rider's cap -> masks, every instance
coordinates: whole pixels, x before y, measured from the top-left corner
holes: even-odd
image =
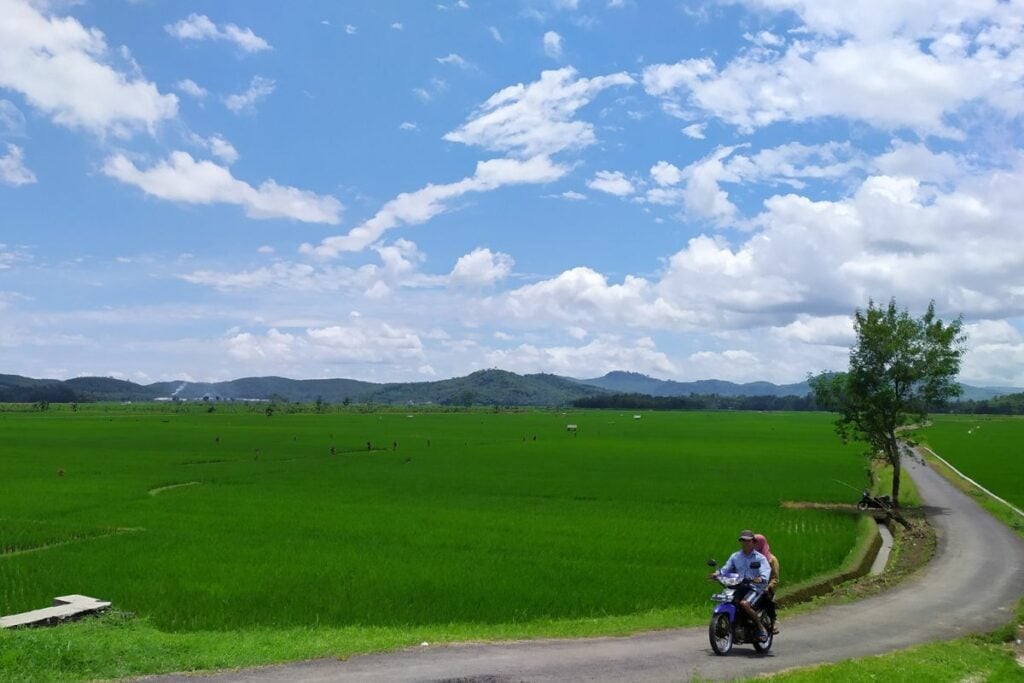
[[[743,530],[739,536],[739,541],[749,540],[751,541],[755,540],[754,533],[749,530]]]

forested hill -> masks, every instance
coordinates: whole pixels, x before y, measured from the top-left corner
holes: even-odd
[[[773,405],[794,406],[786,409],[807,409],[809,389],[806,383],[779,385],[766,382],[739,384],[721,380],[682,382],[655,379],[638,373],[613,372],[599,378],[580,380],[549,374],[522,375],[494,369],[478,371],[466,376],[431,382],[401,383],[374,383],[348,379],[295,380],[281,377],[254,377],[214,383],[175,381],[142,385],[119,379],[99,377],[82,377],[68,380],[36,379],[12,375],[0,375],[0,402],[40,402],[145,401],[173,398],[184,400],[233,400],[252,399],[291,402],[313,402],[318,399],[330,403],[374,403],[394,405],[431,403],[445,405],[566,406],[583,399],[622,395],[680,398],[699,396],[732,399],[751,397],[798,398],[802,400],[773,401]],[[962,412],[985,412],[991,398],[1021,390],[971,387],[965,385],[962,403],[954,408]],[[703,401],[704,405],[726,407],[753,405],[748,401]],[[1000,412],[1017,405],[1012,399],[1004,399],[998,404]]]
[[[578,398],[606,393],[602,389],[550,374],[521,375],[499,370],[484,370],[462,377],[430,382],[380,384],[347,379],[297,380],[279,377],[246,378],[218,383],[165,382],[143,385],[111,378],[87,377],[68,380],[34,379],[12,375],[0,375],[0,402],[35,402],[148,401],[164,399],[197,400],[238,400],[249,399],[294,402],[312,402],[319,399],[331,403],[352,402],[356,403],[405,404],[552,406],[568,405]]]

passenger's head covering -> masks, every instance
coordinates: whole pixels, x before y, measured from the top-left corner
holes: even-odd
[[[772,556],[768,542],[765,536],[761,534],[755,534],[754,536],[755,550],[763,555],[768,559],[771,560]]]

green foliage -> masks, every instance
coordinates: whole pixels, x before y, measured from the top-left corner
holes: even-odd
[[[962,317],[947,324],[936,318],[933,301],[921,318],[912,318],[906,309],[899,310],[894,299],[884,308],[870,301],[866,310],[856,310],[854,324],[856,340],[850,352],[849,370],[845,373],[819,376],[810,381],[818,404],[840,414],[835,427],[842,440],[857,439],[869,445],[869,456],[885,460],[893,469],[892,499],[898,504],[900,477],[900,447],[897,431],[904,426],[925,421],[929,410],[960,393],[961,387],[955,380],[965,348],[966,337],[962,330]]]

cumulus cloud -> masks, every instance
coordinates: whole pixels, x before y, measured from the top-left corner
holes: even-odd
[[[424,358],[422,341],[415,331],[359,316],[343,324],[309,328],[295,333],[271,328],[263,334],[241,332],[227,338],[225,344],[228,354],[241,361],[274,365],[304,362],[308,359],[330,364],[407,362]]]
[[[231,23],[218,26],[211,20],[207,16],[193,13],[186,18],[175,23],[166,25],[165,30],[172,36],[181,40],[201,41],[206,40],[221,40],[230,42],[244,52],[253,53],[271,49],[270,44],[264,39],[258,36],[249,28],[243,28]]]
[[[862,121],[885,130],[910,129],[919,133],[955,137],[961,135],[949,118],[970,102],[981,102],[1012,117],[1024,113],[1024,97],[1018,85],[1024,73],[1022,18],[1009,4],[989,2],[967,3],[951,0],[934,3],[874,3],[872,9],[826,1],[819,4],[797,0],[750,0],[748,4],[771,10],[793,10],[806,23],[801,38],[786,45],[764,42],[744,51],[720,67],[710,58],[686,59],[674,64],[655,64],[644,69],[643,79],[646,92],[661,99],[667,113],[686,118],[692,110],[714,115],[746,132],[781,121],[803,122],[828,116]]]
[[[491,96],[465,124],[443,137],[447,140],[527,157],[539,154],[552,154],[566,150],[585,148],[596,141],[592,124],[574,119],[575,113],[608,87],[634,84],[634,80],[625,72],[591,78],[580,78],[573,67],[566,67],[558,70],[542,72],[540,79],[527,85],[519,84],[508,87]]]
[[[499,43],[504,43],[504,39],[501,33],[497,27],[493,26],[489,26],[487,29],[490,34],[495,41]]]
[[[266,180],[257,188],[233,177],[230,170],[209,161],[198,161],[186,152],[174,151],[170,157],[145,170],[139,169],[125,154],[116,154],[107,159],[103,168],[104,173],[125,183],[139,187],[147,194],[171,201],[194,204],[226,203],[241,206],[249,217],[258,219],[287,218],[304,222],[338,224],[343,206],[334,197],[279,185],[273,180]]]
[[[542,41],[545,54],[551,58],[557,60],[561,59],[563,54],[562,38],[556,31],[547,31],[543,36]]]
[[[48,114],[59,124],[100,134],[126,135],[139,128],[152,131],[160,122],[177,116],[178,98],[172,94],[162,94],[154,84],[144,79],[130,63],[127,72],[112,65],[115,57],[108,48],[102,31],[85,27],[74,18],[50,15],[22,0],[1,0],[0,11],[4,18],[0,23],[0,87],[9,88],[22,94],[30,105]]]
[[[966,326],[968,337],[968,350],[964,357],[961,375],[963,381],[975,384],[1020,387],[1024,386],[1024,337],[1018,329],[1005,320],[981,320]]]
[[[745,146],[720,147],[707,156],[681,169],[666,161],[660,161],[651,168],[650,173],[658,187],[647,190],[646,198],[650,203],[665,205],[683,204],[692,214],[724,224],[737,219],[739,212],[722,183],[755,183],[784,184],[799,189],[804,188],[808,180],[835,181],[847,179],[855,171],[865,168],[870,163],[848,143],[829,142],[818,145],[805,145],[801,143],[789,143],[750,154],[736,153]]]
[[[586,185],[592,189],[618,196],[627,196],[635,193],[635,188],[633,184],[622,172],[616,171],[598,171],[592,179]]]
[[[511,272],[514,265],[513,257],[500,252],[492,252],[487,248],[478,248],[459,258],[449,276],[451,283],[456,285],[471,286],[489,286],[507,277]]]
[[[255,75],[251,81],[248,89],[241,93],[231,95],[225,98],[225,106],[236,114],[254,110],[256,104],[264,99],[274,92],[276,85],[274,80]]]
[[[24,165],[22,148],[12,144],[7,144],[7,155],[0,156],[0,182],[10,185],[19,186],[36,182],[36,175]]]
[[[568,172],[568,167],[552,162],[547,156],[539,155],[526,160],[508,159],[494,159],[478,163],[474,174],[456,182],[444,184],[431,184],[413,192],[402,193],[385,204],[374,216],[351,230],[349,234],[327,237],[319,245],[303,244],[300,249],[302,253],[325,258],[333,258],[344,252],[361,251],[375,242],[387,231],[403,225],[420,225],[448,209],[448,202],[468,193],[490,191],[506,185],[544,183],[559,179]]]

